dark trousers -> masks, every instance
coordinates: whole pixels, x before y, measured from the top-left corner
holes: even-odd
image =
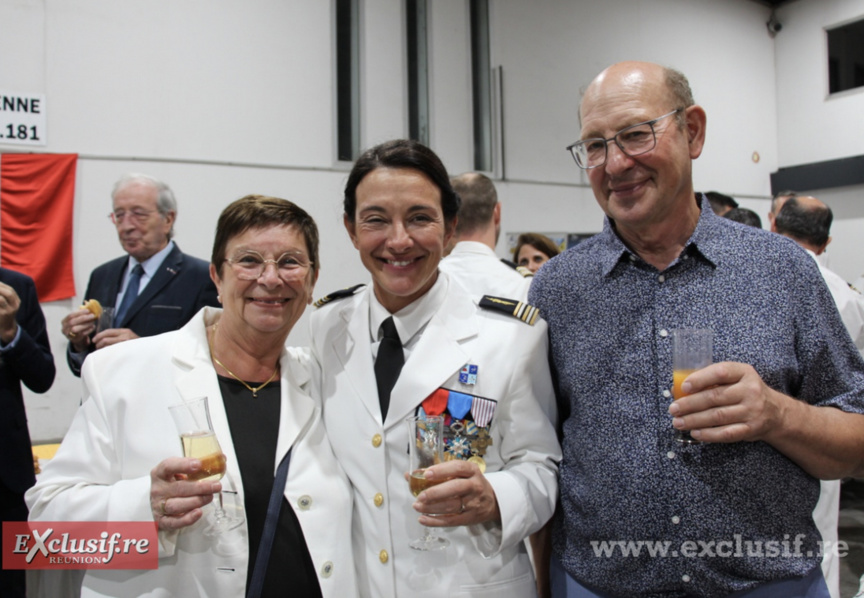
[[[28,517],[28,510],[23,495],[11,491],[4,484],[0,483],[0,521],[26,521]],[[25,598],[26,591],[24,570],[10,570],[0,569],[0,596],[12,598]]]

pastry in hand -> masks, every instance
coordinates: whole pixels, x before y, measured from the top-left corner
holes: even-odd
[[[102,312],[102,307],[98,300],[94,299],[90,299],[85,301],[81,308],[88,310],[96,317],[97,321]]]

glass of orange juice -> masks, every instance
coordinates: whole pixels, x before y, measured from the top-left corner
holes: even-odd
[[[713,333],[712,329],[694,328],[672,330],[673,356],[673,398],[677,400],[686,396],[681,387],[685,379],[695,371],[709,365],[713,362]],[[690,444],[699,442],[692,438],[689,431],[676,431],[676,440],[681,443]]]

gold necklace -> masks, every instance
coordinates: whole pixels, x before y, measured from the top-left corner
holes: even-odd
[[[215,323],[213,329],[213,333],[212,337],[208,339],[208,342],[211,355],[216,364],[222,367],[231,377],[239,382],[250,391],[252,392],[253,398],[257,398],[257,392],[273,381],[278,372],[278,364],[269,378],[263,383],[257,387],[253,387],[236,375],[230,370],[216,357],[213,346],[213,337],[215,337],[218,327],[218,323]]]

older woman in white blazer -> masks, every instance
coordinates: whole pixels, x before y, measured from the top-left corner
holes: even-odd
[[[113,346],[93,353],[83,369],[84,401],[58,451],[27,496],[32,520],[154,521],[158,524],[159,566],[157,570],[87,571],[82,587],[83,596],[244,597],[257,552],[276,469],[290,448],[291,457],[262,595],[343,597],[356,595],[356,580],[350,545],[345,540],[351,525],[352,499],[348,482],[335,459],[323,427],[320,406],[309,396],[310,372],[306,352],[285,348],[286,337],[309,303],[318,271],[318,232],[309,214],[287,200],[249,195],[229,205],[220,216],[210,269],[224,309],[205,308],[181,330]],[[208,396],[213,426],[227,459],[227,470],[220,483],[185,479],[203,467],[200,460],[182,457],[182,447],[168,408],[202,396]],[[213,493],[222,490],[226,512],[242,515],[242,525],[212,537],[205,533]]]
[[[355,490],[354,547],[361,595],[378,598],[451,597],[527,598],[536,595],[534,576],[524,540],[551,519],[556,504],[559,449],[553,424],[555,405],[547,358],[546,325],[530,307],[506,298],[475,298],[437,268],[445,247],[454,230],[459,202],[441,160],[428,148],[414,141],[396,140],[370,149],[359,158],[347,180],[343,221],[373,284],[337,293],[323,300],[312,318],[313,354],[322,367],[318,391],[323,398],[325,422],[336,454]],[[445,481],[412,498],[407,482],[409,437],[405,419],[419,413],[446,417],[446,462],[427,468],[425,477]],[[381,351],[381,325],[391,318],[400,339],[404,364],[386,402],[379,394],[375,363]],[[442,550],[424,552],[409,548],[409,543],[422,535],[421,524],[435,527],[451,544]]]

